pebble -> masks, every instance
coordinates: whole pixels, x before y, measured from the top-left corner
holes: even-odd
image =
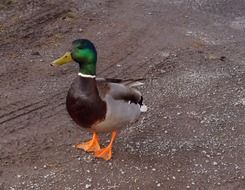
[[[164,51],[163,51],[159,53],[160,55],[161,56],[166,58],[170,56],[170,52]]]
[[[177,150],[176,149],[172,149],[172,152],[176,152]]]
[[[85,187],[86,189],[91,188],[92,185],[90,184],[86,184]]]
[[[120,170],[121,174],[125,174],[125,173],[121,168]]]
[[[32,51],[31,55],[39,55],[41,54],[37,51],[33,52]]]
[[[90,182],[92,182],[92,178],[88,178],[86,179]]]
[[[205,122],[205,120],[203,120],[200,122],[201,124]]]
[[[218,163],[214,161],[213,164],[214,166],[218,165]]]

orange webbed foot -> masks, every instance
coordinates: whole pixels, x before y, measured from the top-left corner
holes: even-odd
[[[75,148],[80,149],[82,149],[87,152],[96,152],[100,150],[99,139],[96,133],[93,133],[93,135],[92,139],[86,142],[75,145]]]
[[[102,158],[107,161],[111,159],[112,155],[112,146],[117,134],[115,130],[114,132],[113,130],[111,140],[108,146],[95,152],[95,156],[98,158]]]
[[[95,152],[95,156],[98,158],[102,158],[107,161],[111,159],[112,155],[112,147],[108,146],[108,147],[102,149]]]

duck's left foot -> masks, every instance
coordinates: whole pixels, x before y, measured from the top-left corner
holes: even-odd
[[[84,150],[87,152],[95,152],[100,150],[99,139],[96,133],[93,133],[93,136],[91,140],[86,142],[75,145],[75,148],[79,149],[83,149]]]
[[[98,158],[102,158],[107,161],[111,159],[112,155],[112,147],[111,146],[107,146],[107,147],[102,149],[95,152],[95,156]]]
[[[111,159],[112,155],[112,146],[117,134],[115,130],[114,132],[113,130],[111,140],[108,146],[95,152],[95,156],[98,158],[102,158],[107,161]]]

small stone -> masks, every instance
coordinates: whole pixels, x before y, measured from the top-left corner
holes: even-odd
[[[214,166],[218,165],[218,163],[214,161],[213,164]]]
[[[91,188],[92,185],[90,184],[86,184],[85,187],[86,189]]]
[[[92,178],[88,178],[86,179],[90,182],[92,182]]]
[[[185,187],[188,189],[190,189],[190,186],[188,185]]]
[[[158,182],[157,187],[160,187],[162,185],[159,183]]]
[[[18,174],[17,177],[18,178],[20,178],[22,176]]]
[[[237,164],[235,167],[236,170],[240,169],[240,168]]]
[[[172,151],[172,152],[176,152],[177,150],[173,148]]]
[[[31,55],[36,55],[40,56],[40,54],[37,50],[36,52],[32,52]]]
[[[47,165],[44,165],[43,168],[47,168]]]
[[[156,171],[156,169],[154,168],[152,168],[152,171]]]
[[[166,58],[170,56],[170,52],[165,51],[162,51],[158,54],[161,54],[159,55]]]
[[[221,56],[220,59],[221,61],[225,61],[226,57],[225,56]]]

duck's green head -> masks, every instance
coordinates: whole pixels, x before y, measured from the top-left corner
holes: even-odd
[[[86,39],[78,39],[72,42],[72,47],[71,51],[66,53],[60,58],[56,60],[51,63],[52,66],[57,66],[61,65],[74,61],[78,63],[80,68],[80,73],[88,75],[96,75],[96,70],[97,54],[96,49],[92,42]]]

